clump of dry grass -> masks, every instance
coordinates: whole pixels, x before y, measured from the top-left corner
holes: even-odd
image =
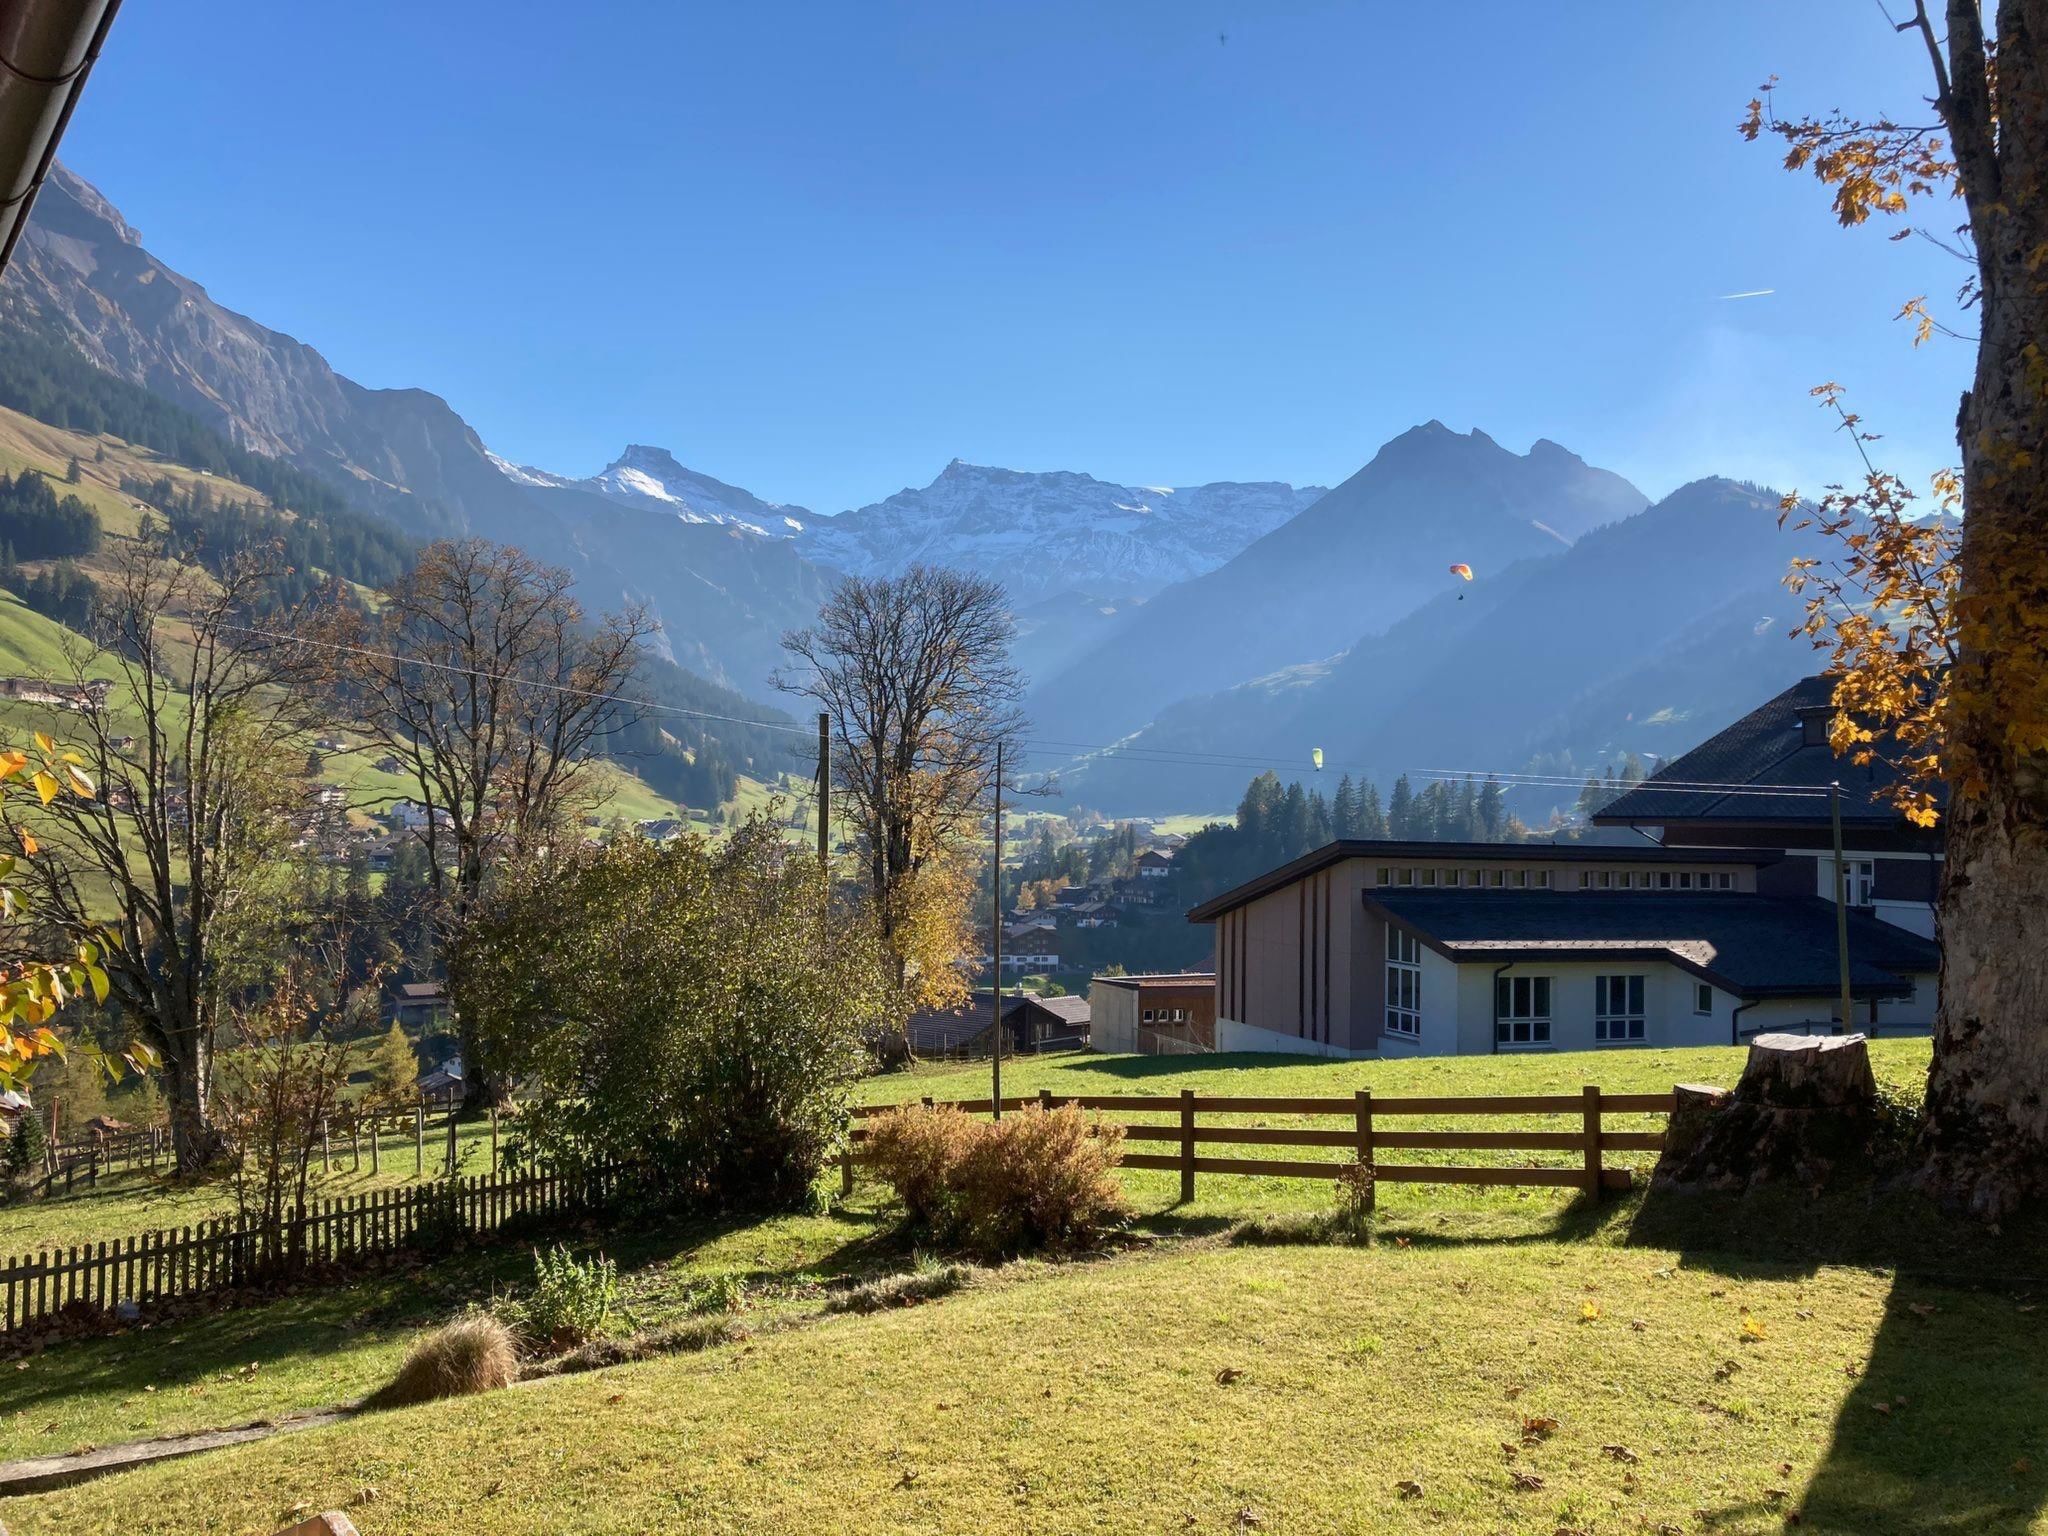
[[[527,1378],[572,1374],[673,1354],[697,1352],[749,1338],[751,1330],[730,1314],[692,1317],[654,1330],[621,1337],[596,1339],[555,1358],[529,1366],[525,1374]]]
[[[868,1313],[934,1299],[958,1291],[972,1282],[976,1272],[970,1265],[957,1263],[922,1265],[914,1271],[883,1277],[852,1287],[829,1298],[824,1309],[828,1313]]]
[[[518,1355],[513,1333],[501,1321],[482,1312],[459,1318],[421,1339],[410,1351],[393,1380],[367,1400],[370,1407],[395,1407],[496,1390],[512,1384],[519,1376]]]

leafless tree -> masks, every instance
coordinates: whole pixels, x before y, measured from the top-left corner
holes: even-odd
[[[833,780],[857,832],[866,881],[903,984],[916,944],[912,925],[956,935],[966,931],[956,917],[919,911],[919,901],[905,897],[929,866],[959,861],[962,843],[981,825],[994,775],[995,744],[1021,730],[1023,678],[1008,657],[1015,628],[1001,584],[981,576],[919,564],[892,579],[845,578],[833,589],[815,625],[783,636],[791,664],[773,678],[781,690],[813,699],[831,718],[835,740]]]
[[[99,947],[114,999],[160,1058],[177,1167],[189,1175],[214,1162],[224,1147],[211,1105],[215,1048],[227,998],[258,980],[281,935],[292,865],[288,855],[308,787],[301,778],[305,733],[313,724],[322,655],[290,637],[313,627],[310,610],[281,611],[272,600],[274,571],[261,556],[232,556],[210,573],[174,559],[160,538],[147,535],[119,551],[115,575],[101,584],[91,631],[98,648],[76,647],[52,731],[73,745],[98,790],[93,796],[8,796],[0,816],[24,847],[47,846],[20,867],[36,894],[36,912],[74,944]]]
[[[429,544],[349,645],[350,706],[417,789],[440,942],[465,1063],[465,1108],[479,1108],[499,1092],[463,1005],[462,931],[495,862],[535,854],[601,801],[591,770],[593,749],[619,724],[623,710],[612,698],[634,674],[653,623],[637,608],[589,624],[566,571],[542,564],[519,549],[471,540]]]

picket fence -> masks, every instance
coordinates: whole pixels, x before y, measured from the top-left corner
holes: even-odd
[[[78,1302],[105,1311],[290,1279],[295,1273],[487,1235],[513,1224],[602,1208],[619,1189],[618,1176],[601,1170],[572,1175],[538,1170],[451,1179],[310,1203],[303,1218],[276,1223],[240,1218],[224,1218],[102,1242],[45,1250],[0,1263],[0,1334],[27,1328]]]
[[[1348,1167],[1363,1165],[1377,1182],[1565,1187],[1581,1189],[1594,1198],[1632,1186],[1631,1169],[1605,1166],[1606,1152],[1661,1152],[1665,1139],[1663,1131],[1609,1130],[1603,1121],[1608,1114],[1670,1115],[1675,1093],[1609,1094],[1590,1084],[1576,1094],[1463,1097],[1381,1097],[1362,1089],[1349,1097],[1271,1097],[1207,1095],[1184,1089],[1177,1095],[1057,1095],[1044,1089],[1035,1097],[1003,1098],[1003,1110],[1072,1106],[1099,1113],[1170,1115],[1172,1120],[1120,1123],[1127,1144],[1170,1143],[1173,1152],[1126,1151],[1121,1167],[1179,1172],[1181,1200],[1193,1200],[1198,1173],[1331,1180]],[[1439,1152],[1490,1151],[1567,1154],[1567,1165],[1483,1165],[1388,1161],[1381,1155],[1388,1150]],[[1570,1117],[1574,1128],[1462,1130],[1388,1128],[1423,1118]],[[1200,1145],[1338,1149],[1349,1157],[1320,1159],[1201,1155]],[[972,1114],[991,1113],[990,1099],[939,1102],[929,1098],[905,1104],[862,1106],[851,1112],[857,1122],[898,1109],[950,1107]],[[841,1160],[842,1187],[849,1190],[866,1129],[854,1126]],[[1234,1123],[1244,1116],[1343,1120],[1342,1126],[1269,1126]]]

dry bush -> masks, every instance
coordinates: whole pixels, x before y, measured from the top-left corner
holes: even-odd
[[[869,1166],[896,1191],[913,1225],[936,1235],[950,1232],[956,1221],[957,1197],[953,1186],[955,1176],[981,1126],[955,1107],[897,1109],[868,1121],[864,1157]]]
[[[503,1323],[484,1313],[461,1317],[417,1342],[391,1382],[370,1398],[371,1406],[395,1407],[490,1391],[511,1385],[520,1375],[514,1336]]]
[[[1076,1105],[1048,1112],[1036,1105],[980,1127],[955,1178],[967,1242],[980,1253],[998,1254],[1045,1246],[1066,1247],[1082,1241],[1125,1208],[1121,1187],[1113,1172],[1122,1159],[1123,1127],[1110,1123],[1091,1124]]]
[[[913,1223],[942,1241],[959,1244],[983,1255],[1002,1255],[1040,1246],[1073,1246],[1124,1209],[1122,1191],[1112,1174],[1122,1155],[1123,1130],[1118,1125],[1089,1122],[1074,1105],[1050,1112],[1034,1105],[995,1122],[978,1122],[955,1108],[905,1108],[871,1121],[867,1152],[869,1163],[897,1191]]]

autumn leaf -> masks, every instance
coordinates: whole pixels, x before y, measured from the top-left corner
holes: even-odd
[[[1741,1322],[1741,1334],[1744,1342],[1753,1342],[1763,1340],[1768,1336],[1765,1325],[1753,1315],[1745,1314]]]
[[[1424,1486],[1419,1480],[1411,1479],[1405,1479],[1395,1484],[1396,1490],[1400,1497],[1410,1499],[1423,1497],[1424,1492]]]
[[[1241,1369],[1233,1367],[1225,1367],[1217,1372],[1215,1379],[1218,1385],[1230,1385],[1243,1378],[1244,1373]]]
[[[1527,1492],[1540,1491],[1545,1487],[1545,1481],[1541,1475],[1523,1470],[1511,1471],[1511,1482],[1516,1491]]]
[[[1601,1447],[1602,1453],[1613,1459],[1631,1465],[1639,1463],[1640,1457],[1625,1446],[1617,1444],[1606,1444]]]
[[[31,781],[39,796],[42,804],[47,805],[57,798],[61,788],[56,778],[46,770],[38,769],[33,775]]]
[[[1524,1444],[1531,1444],[1549,1437],[1559,1428],[1558,1420],[1550,1417],[1537,1416],[1523,1418],[1521,1432]]]
[[[1598,1320],[1601,1314],[1598,1304],[1590,1299],[1581,1303],[1579,1314],[1579,1320],[1583,1323],[1592,1322]]]

